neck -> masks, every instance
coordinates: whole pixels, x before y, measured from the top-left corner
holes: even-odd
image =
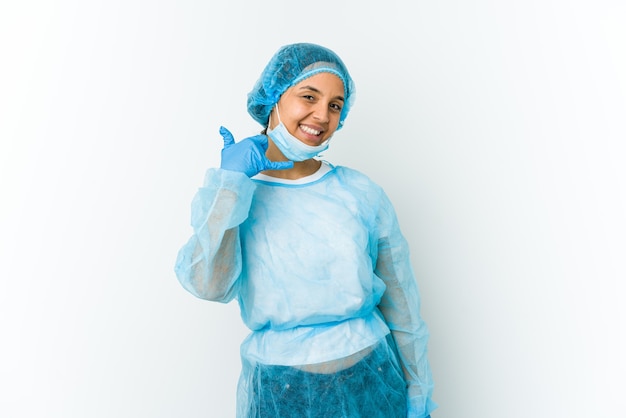
[[[273,177],[294,180],[314,174],[321,166],[321,162],[312,158],[304,161],[294,162],[294,168],[282,170],[268,170],[261,172],[264,174]],[[268,147],[266,153],[266,157],[271,161],[288,161],[288,160],[273,142],[270,137],[268,140]]]

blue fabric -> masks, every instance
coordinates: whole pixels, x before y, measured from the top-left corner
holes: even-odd
[[[176,272],[182,285],[197,297],[221,302],[238,301],[243,321],[252,332],[241,345],[242,367],[238,389],[238,417],[245,418],[256,393],[251,383],[256,372],[266,366],[287,366],[318,373],[335,373],[352,367],[359,359],[359,354],[380,345],[394,352],[404,371],[408,417],[425,418],[436,406],[431,400],[433,385],[427,357],[428,330],[419,313],[420,301],[417,284],[411,267],[408,246],[401,233],[393,207],[382,189],[361,173],[344,167],[335,167],[321,177],[302,184],[279,184],[251,179],[239,172],[211,168],[192,204],[192,225],[195,233],[180,251],[176,265]],[[386,336],[392,333],[394,348],[388,344]]]
[[[252,391],[249,418],[325,418],[347,417],[356,418],[364,417],[371,418],[407,418],[406,387],[402,371],[393,352],[388,349],[389,345],[379,344],[376,349],[355,365],[334,373],[312,373],[288,366],[271,366],[259,365],[253,374]]]

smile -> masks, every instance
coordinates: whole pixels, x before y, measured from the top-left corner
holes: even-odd
[[[308,134],[317,136],[321,134],[322,131],[320,131],[301,125],[300,124],[300,129],[304,131],[304,132]]]

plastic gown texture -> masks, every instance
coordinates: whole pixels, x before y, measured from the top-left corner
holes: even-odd
[[[384,191],[363,174],[349,168],[324,164],[317,174],[293,184],[278,183],[224,169],[209,169],[192,203],[192,237],[179,252],[175,268],[180,283],[196,297],[221,302],[238,301],[242,319],[251,332],[241,345],[242,368],[237,393],[237,414],[238,418],[259,417],[427,417],[436,406],[431,399],[433,385],[426,353],[428,331],[419,314],[420,298],[410,262],[407,244],[400,231],[394,210]],[[370,390],[380,381],[391,382],[376,392]],[[340,391],[329,392],[330,387],[341,387]]]

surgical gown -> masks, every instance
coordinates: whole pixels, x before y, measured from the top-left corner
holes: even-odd
[[[323,163],[319,172],[298,181],[276,182],[262,175],[252,179],[241,173],[219,169],[209,169],[192,203],[192,225],[194,234],[178,254],[175,271],[183,287],[199,298],[221,302],[238,301],[242,319],[251,332],[241,345],[242,368],[237,391],[237,417],[245,418],[255,413],[255,398],[264,391],[261,375],[272,366],[319,376],[332,376],[352,368],[381,351],[394,358],[406,392],[408,417],[425,418],[436,406],[431,399],[433,385],[426,353],[428,330],[419,313],[420,301],[417,284],[411,267],[407,244],[400,231],[394,210],[384,191],[367,177],[355,170]],[[315,402],[316,394],[309,394],[308,401],[300,394],[301,403]],[[363,393],[365,388],[353,387],[345,393]],[[286,382],[281,391],[291,386]]]

